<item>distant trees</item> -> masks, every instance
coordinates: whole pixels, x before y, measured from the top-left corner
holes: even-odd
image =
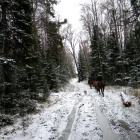
[[[79,82],[82,81],[86,80],[86,68],[84,56],[82,48],[80,46],[80,49],[78,55],[78,80]]]
[[[105,2],[103,2],[92,0],[91,1],[82,5],[82,12],[81,19],[83,23],[83,28],[89,37],[90,45],[90,54],[89,52],[90,60],[90,66],[92,71],[89,75],[93,72],[93,73],[102,72],[104,78],[108,84],[139,86],[139,67],[140,63],[139,58],[140,51],[139,46],[139,40],[138,38],[140,34],[139,13],[140,6],[138,1],[130,1],[126,0],[122,1],[112,0],[108,0]]]
[[[95,25],[94,27],[93,25],[93,31],[92,35],[90,49],[91,47],[90,58],[90,63],[92,71],[93,72],[97,73],[98,72],[102,72],[103,57],[102,59],[103,55],[103,47],[102,40],[102,36],[100,32],[100,30],[98,26],[99,25]]]

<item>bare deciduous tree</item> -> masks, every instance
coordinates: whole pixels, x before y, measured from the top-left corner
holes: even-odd
[[[83,38],[82,33],[78,34],[81,36],[79,36],[79,40],[78,43],[79,41],[79,46],[82,52],[83,52],[83,56],[86,68],[87,73],[86,76],[90,76],[91,73],[90,68],[91,70],[90,65],[89,61],[90,63],[89,57],[90,51],[89,47],[89,43],[88,39],[82,38],[82,36]]]
[[[67,28],[66,26],[63,30],[63,34],[65,42],[64,41],[65,47],[66,45],[69,52],[72,56],[74,60],[77,72],[78,72],[77,56],[76,49],[76,48],[78,44],[77,36],[74,30],[72,30],[72,26],[69,24],[68,23]]]

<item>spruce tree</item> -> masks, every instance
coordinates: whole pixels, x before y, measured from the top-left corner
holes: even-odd
[[[91,71],[91,76],[97,76],[98,74],[98,72],[102,72],[103,75],[104,71],[104,67],[103,64],[104,66],[103,58],[105,57],[104,54],[104,48],[102,39],[102,35],[100,31],[100,28],[96,25],[94,25],[93,28],[93,36],[92,34],[90,49],[91,47],[90,58],[90,63],[91,69],[92,73]]]
[[[11,1],[7,0],[2,0],[0,3],[1,9],[0,13],[1,17],[0,28],[0,41],[2,45],[0,48],[0,57],[1,55],[0,64],[0,68],[2,75],[2,79],[0,89],[2,91],[0,94],[1,94],[0,98],[1,102],[0,106],[2,112],[7,114],[13,114],[21,112],[34,110],[34,106],[30,100],[29,93],[25,91],[23,95],[23,91],[30,89],[30,86],[28,80],[31,76],[27,71],[27,67],[30,67],[31,62],[27,60],[29,54],[33,52],[34,48],[34,38],[32,32],[32,1],[28,0],[22,0],[24,1],[16,0]]]
[[[62,39],[61,35],[59,33],[59,29],[61,25],[59,23],[51,21],[50,20],[47,24],[47,25],[49,28],[47,35],[48,37],[48,47],[46,51],[46,59],[47,63],[46,72],[47,85],[49,86],[49,89],[53,90],[52,89],[56,90],[61,86],[59,86],[62,81],[61,82],[59,76],[61,72],[60,69],[62,65],[60,65],[64,62],[63,61],[61,56],[64,48],[63,49]]]
[[[85,66],[84,57],[81,47],[78,54],[78,82],[82,81],[86,79],[86,71]]]
[[[119,69],[117,66],[117,60],[119,56],[119,50],[116,40],[114,33],[113,33],[108,37],[106,50],[107,64],[107,68],[108,66],[107,70],[106,77],[108,77],[106,80],[110,83],[112,83],[112,85],[117,78],[118,69]]]
[[[140,29],[139,22],[136,23],[139,23],[135,25],[135,30],[130,32],[130,36],[128,41],[127,42],[126,51],[125,49],[126,59],[128,63],[126,70],[127,74],[129,78],[128,85],[134,86],[137,87],[140,83],[140,79],[139,81],[140,76],[140,72],[139,74],[140,68],[140,58],[139,53],[140,55],[140,50],[139,48],[140,42],[138,38],[140,37]]]

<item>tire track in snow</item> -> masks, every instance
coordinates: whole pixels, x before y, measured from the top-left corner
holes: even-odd
[[[138,140],[139,138],[139,136],[133,132],[134,128],[139,129],[137,128],[137,124],[135,123],[134,122],[138,121],[137,120],[133,118],[133,120],[131,120],[132,118],[129,115],[131,114],[126,114],[133,108],[125,108],[124,110],[123,106],[119,105],[121,104],[121,100],[117,94],[117,93],[113,96],[106,95],[104,98],[96,98],[96,103],[102,114],[108,121],[108,123],[113,132],[118,138],[118,139],[123,140],[125,139],[130,140]],[[136,126],[130,126],[131,124],[129,122],[129,117],[130,117],[130,122],[134,123],[135,125]],[[126,127],[129,127],[129,129],[128,131]],[[112,90],[112,94],[114,94],[115,90],[114,93]],[[136,115],[132,113],[131,115]],[[109,93],[111,93],[110,90]],[[135,111],[134,113],[136,113]],[[121,116],[123,117],[120,117]],[[129,126],[128,124],[129,123]]]
[[[109,140],[111,138],[113,140],[117,140],[117,135],[114,134],[111,129],[109,125],[107,120],[101,112],[98,106],[97,105],[96,103],[96,110],[98,121],[100,125],[101,129],[103,133],[103,140]]]
[[[70,134],[73,123],[75,118],[76,110],[78,103],[83,99],[79,99],[79,101],[74,105],[73,109],[68,117],[68,122],[66,128],[62,133],[62,135],[59,139],[58,137],[58,140],[67,140]]]
[[[62,131],[61,136],[57,139],[60,140],[68,140],[71,130],[75,117],[77,106],[82,99],[83,98],[80,98],[77,96],[79,99],[78,100],[73,107],[72,112],[71,110],[70,116],[69,114],[67,121],[68,119],[68,122],[66,126],[65,130]],[[70,92],[75,92],[79,94],[80,96],[80,91],[79,93],[80,89],[81,88],[74,86],[76,85],[72,84],[70,90],[72,91]]]
[[[90,94],[86,94],[88,95],[83,96],[82,100],[77,108],[75,119],[73,124],[71,132],[69,136],[68,140],[103,140],[102,135],[101,128],[100,130],[99,124],[97,120],[97,115],[96,117],[94,98],[91,98]]]

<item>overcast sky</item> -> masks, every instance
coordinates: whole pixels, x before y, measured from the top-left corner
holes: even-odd
[[[61,0],[61,1],[55,8],[56,14],[59,15],[60,15],[60,19],[62,20],[66,18],[67,18],[68,22],[71,24],[72,24],[73,29],[77,30],[78,31],[81,27],[79,19],[80,21],[80,8],[81,10],[80,4],[88,0]]]

